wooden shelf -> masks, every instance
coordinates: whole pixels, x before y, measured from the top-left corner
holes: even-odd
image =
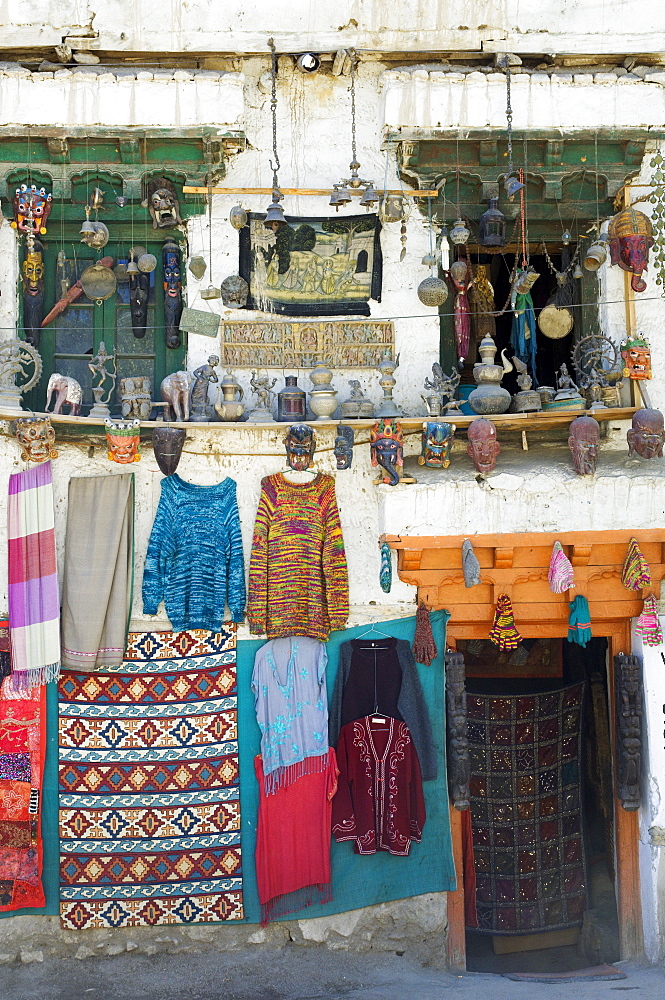
[[[531,413],[508,413],[489,416],[499,431],[519,431],[542,430],[568,424],[576,417],[584,414],[594,416],[597,421],[630,420],[638,407],[621,407],[575,412],[550,411]],[[294,421],[283,422],[257,423],[245,421],[231,422],[218,421],[206,423],[167,421],[140,421],[141,431],[166,426],[195,430],[222,431],[227,429],[238,430],[278,430]],[[76,417],[63,414],[45,414],[26,410],[20,413],[0,410],[0,420],[11,421],[21,416],[50,416],[53,426],[77,428],[83,431],[98,429],[104,430],[104,420],[80,416]],[[465,428],[480,415],[450,414],[438,418],[418,417],[399,417],[403,430],[419,429],[427,419],[451,422],[458,428]],[[316,428],[327,429],[335,428],[340,422],[357,429],[372,429],[376,419],[340,419],[307,421]]]

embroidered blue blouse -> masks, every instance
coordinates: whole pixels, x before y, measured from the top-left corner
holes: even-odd
[[[261,748],[267,792],[288,784],[301,774],[318,770],[328,750],[328,714],[325,672],[327,661],[325,643],[305,636],[294,636],[271,640],[262,646],[256,654],[252,682],[258,723],[262,734]],[[309,758],[322,758],[316,762],[304,764]]]

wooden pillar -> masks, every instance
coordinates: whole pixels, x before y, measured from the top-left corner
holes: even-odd
[[[451,805],[450,810],[450,818],[453,853],[457,883],[457,890],[447,893],[447,919],[448,923],[446,942],[447,964],[449,968],[465,971],[466,965],[465,920],[464,905],[464,885],[462,847],[462,822],[461,813]]]

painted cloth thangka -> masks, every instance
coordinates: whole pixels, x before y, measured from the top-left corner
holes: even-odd
[[[247,308],[298,316],[355,315],[369,316],[368,299],[381,300],[382,260],[380,242],[380,222],[375,214],[326,218],[288,218],[275,232],[264,225],[264,216],[251,213],[248,218],[248,223],[240,232],[239,274],[250,284]]]
[[[243,920],[238,771],[236,657],[236,625],[226,624],[218,634],[201,630],[129,633],[124,664],[98,673],[64,671],[59,682],[60,748],[59,772],[61,924],[68,929]]]
[[[544,693],[500,696],[467,693],[468,735],[472,777],[470,785],[474,854],[477,883],[476,901],[479,931],[504,935],[546,931],[581,925],[586,906],[586,871],[581,808],[581,723],[583,683]]]
[[[6,688],[6,681],[3,685],[5,691],[0,698],[0,911],[10,911],[30,907],[43,907],[45,902],[42,880],[41,795],[45,750],[44,727],[45,687],[34,687],[18,694]]]

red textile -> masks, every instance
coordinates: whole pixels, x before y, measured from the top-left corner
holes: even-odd
[[[42,883],[41,795],[42,777],[45,752],[45,736],[43,720],[45,716],[45,686],[30,689],[19,698],[0,698],[0,767],[4,776],[0,783],[0,911],[10,911],[28,907],[44,907],[45,899]]]
[[[333,833],[337,841],[354,840],[354,852],[360,854],[372,854],[381,849],[396,855],[408,855],[412,841],[420,842],[426,817],[419,760],[406,723],[393,719],[367,716],[349,723],[342,728],[337,749],[337,757],[340,775],[338,791],[333,802]]]
[[[332,799],[336,792],[338,772],[335,751],[329,747],[326,770],[302,774],[293,784],[280,787],[270,795],[265,795],[262,759],[260,755],[255,757],[255,770],[259,788],[259,809],[255,858],[258,890],[263,924],[316,902],[328,902],[332,898],[330,852]]]

